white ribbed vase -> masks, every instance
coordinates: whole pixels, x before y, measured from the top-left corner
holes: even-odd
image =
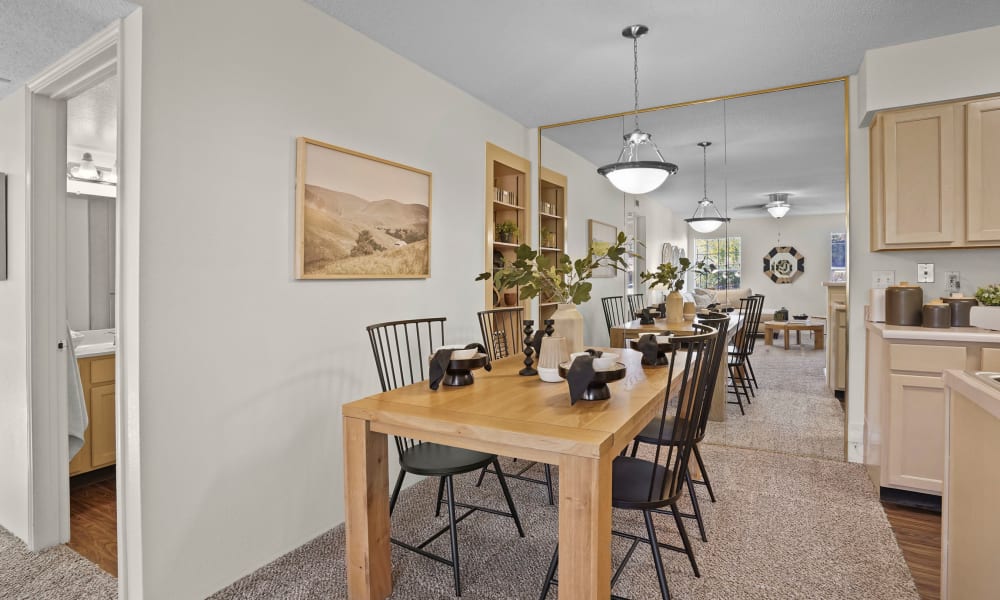
[[[553,321],[554,335],[560,335],[566,338],[567,348],[569,353],[584,351],[583,330],[583,317],[574,304],[570,303],[560,303],[551,318]]]
[[[683,311],[684,300],[681,293],[677,291],[672,291],[667,295],[665,303],[666,305],[667,323],[684,323]]]

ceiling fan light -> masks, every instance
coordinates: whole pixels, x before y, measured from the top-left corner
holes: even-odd
[[[776,204],[778,205],[768,206],[767,210],[772,217],[776,219],[779,219],[786,215],[790,209],[790,206],[786,204]]]

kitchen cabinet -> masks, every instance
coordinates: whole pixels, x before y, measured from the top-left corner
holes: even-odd
[[[846,283],[838,282],[823,282],[827,292],[827,313],[826,317],[827,327],[826,373],[827,377],[827,387],[834,392],[842,392],[846,390],[847,320],[847,304]]]
[[[1000,97],[976,101],[961,101],[880,113],[872,122],[870,131],[871,247],[873,251],[931,248],[960,248],[1000,246],[1000,175],[993,166],[1000,158]]]
[[[937,495],[943,494],[946,442],[946,403],[943,373],[950,369],[973,371],[984,369],[1000,351],[1000,333],[969,327],[934,330],[920,327],[887,326],[881,323],[867,323],[868,349],[865,404],[865,463],[875,483],[880,486]]]
[[[70,461],[69,475],[76,475],[114,464],[116,459],[115,415],[116,409],[115,382],[115,355],[98,356],[79,358],[78,363],[84,395],[84,401],[89,419],[89,425],[84,435],[85,443],[75,457]]]

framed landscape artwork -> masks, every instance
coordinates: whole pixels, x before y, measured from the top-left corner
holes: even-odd
[[[590,242],[590,247],[594,249],[595,254],[602,254],[606,252],[607,248],[614,244],[617,240],[618,233],[616,226],[591,219],[588,219],[588,238]],[[595,270],[594,268],[592,277],[597,278],[608,278],[615,277],[617,273],[614,267],[608,266],[603,266]]]
[[[307,138],[297,138],[296,206],[296,278],[304,279],[429,278],[431,186],[431,173]]]

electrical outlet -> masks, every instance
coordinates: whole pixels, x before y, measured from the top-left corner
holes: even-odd
[[[934,282],[934,263],[918,263],[917,268],[917,283],[929,283]]]
[[[873,271],[872,276],[872,287],[879,289],[887,288],[895,283],[895,271],[891,270],[883,270],[881,271]]]
[[[946,281],[946,288],[948,293],[961,293],[960,272],[956,271],[945,271]]]

